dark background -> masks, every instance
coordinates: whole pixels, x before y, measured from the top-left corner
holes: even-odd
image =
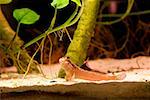
[[[92,38],[91,43],[89,47],[88,54],[87,58],[91,59],[104,58],[110,57],[115,58],[130,58],[143,55],[145,56],[149,56],[150,54],[150,14],[144,14],[146,15],[130,16],[126,17],[124,20],[118,23],[111,25],[106,25],[102,26],[100,25],[96,25],[95,32],[95,36]],[[13,17],[12,14],[14,9],[23,8],[29,8],[33,10],[40,15],[40,20],[35,23],[36,24],[30,25],[21,25],[19,33],[19,35],[24,42],[26,43],[28,42],[40,34],[42,34],[49,26],[54,13],[54,8],[49,4],[53,1],[51,0],[13,0],[13,2],[7,5],[2,5],[2,8],[3,12],[7,19],[12,29],[16,30],[17,22]],[[52,63],[56,63],[61,56],[65,55],[68,46],[70,42],[66,34],[64,34],[63,39],[63,41],[59,41],[60,38],[55,36],[56,35],[52,34],[51,37],[53,41],[53,45]],[[57,26],[63,23],[67,20],[74,10],[75,6],[75,4],[71,2],[68,6],[58,11],[57,19],[56,22],[55,26]],[[133,5],[132,12],[134,12],[148,10],[150,10],[150,1],[148,0],[135,0],[134,7]],[[124,13],[126,9],[127,5],[127,0],[116,0],[118,3],[117,7],[118,5],[117,13]],[[35,51],[37,47],[35,44],[27,48],[27,49],[31,55],[35,52]],[[68,30],[72,38],[72,36],[77,24],[68,28]],[[123,45],[127,38],[128,39],[127,43],[122,50],[121,50],[117,52],[117,48],[119,48]],[[45,52],[44,59],[44,63],[47,63],[47,57],[48,50],[46,51],[45,49],[44,54]],[[117,18],[105,18],[101,19],[97,19],[103,21],[110,20],[114,20]],[[110,13],[109,11],[109,7],[106,7],[103,11],[103,13]],[[102,0],[101,3],[100,8],[103,6],[104,2],[112,1],[110,0]],[[48,48],[49,43],[47,40],[47,45],[45,45],[45,48]],[[36,59],[39,60],[39,58],[40,52]],[[129,36],[127,37],[127,33]]]

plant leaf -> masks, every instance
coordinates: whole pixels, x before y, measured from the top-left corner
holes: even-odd
[[[80,0],[72,0],[70,1],[74,2],[79,6],[81,6],[81,4]]]
[[[20,23],[25,24],[32,24],[35,23],[38,19],[39,21],[40,16],[41,15],[39,15],[35,12],[32,10],[28,8],[23,8],[19,9],[15,9],[13,13],[14,18]]]
[[[11,2],[13,0],[0,0],[0,4],[7,4]]]
[[[69,0],[52,0],[54,1],[50,4],[55,8],[60,9],[65,7],[69,4]]]

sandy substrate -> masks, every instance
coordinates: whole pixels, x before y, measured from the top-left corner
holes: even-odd
[[[126,72],[126,78],[122,80],[118,80],[102,81],[90,81],[78,79],[74,79],[74,80],[68,82],[64,80],[66,79],[57,78],[49,76],[46,77],[48,78],[44,78],[42,75],[38,74],[32,74],[25,76],[27,77],[23,79],[23,75],[19,74],[12,73],[6,74],[1,74],[0,84],[0,88],[2,91],[3,92],[8,92],[4,90],[6,89],[4,88],[16,88],[22,87],[27,86],[25,87],[38,86],[50,86],[62,84],[63,85],[71,85],[81,83],[92,83],[101,84],[113,82],[150,82],[150,70],[145,70],[139,69],[141,70],[136,70],[124,72],[125,74]],[[12,91],[10,90],[12,93],[13,89],[12,89]],[[118,74],[120,73],[115,73]]]
[[[12,73],[4,73],[0,75],[0,95],[4,100],[9,97],[12,98],[17,99],[16,92],[17,93],[19,93],[17,95],[22,95],[19,97],[23,97],[26,93],[26,97],[30,97],[32,95],[34,100],[35,99],[40,100],[40,96],[38,99],[37,95],[41,95],[42,93],[42,98],[53,98],[54,100],[54,96],[56,99],[65,98],[63,99],[68,98],[68,94],[70,98],[75,100],[76,97],[89,97],[93,99],[94,98],[124,98],[144,98],[149,99],[150,97],[150,68],[149,70],[150,61],[149,57],[142,57],[140,60],[138,56],[138,64],[136,59],[132,59],[132,63],[126,59],[127,60],[121,60],[119,63],[118,60],[113,59],[111,60],[107,60],[103,62],[103,65],[108,65],[106,71],[106,69],[102,64],[98,65],[101,61],[102,60],[96,60],[97,65],[94,67],[102,66],[101,68],[104,73],[111,69],[111,70],[118,69],[118,67],[115,67],[116,63],[120,64],[122,67],[118,70],[122,72],[117,73],[113,73],[116,75],[121,73],[125,73],[126,75],[125,79],[121,80],[114,80],[104,81],[106,80],[98,81],[91,81],[79,79],[72,79],[74,80],[68,82],[64,79],[60,78],[56,78],[61,65],[58,64],[54,65],[50,69],[48,65],[44,65],[43,70],[46,76],[46,78],[42,76],[44,75],[38,74],[28,74],[23,80],[23,76],[22,74]],[[124,63],[127,66],[126,64],[131,65],[127,67],[123,67]],[[90,60],[89,65],[92,66],[90,65],[94,62]],[[117,62],[113,64],[112,62]],[[12,93],[16,94],[12,95]],[[138,67],[140,66],[141,68]],[[19,94],[22,93],[24,94]]]

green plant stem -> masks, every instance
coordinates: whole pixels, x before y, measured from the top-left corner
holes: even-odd
[[[48,64],[51,64],[51,60],[52,52],[53,44],[50,36],[48,36],[48,38],[50,43],[50,47],[49,50],[50,48],[49,53],[49,59],[48,62],[49,60]]]
[[[36,37],[37,37],[30,41],[22,47],[25,48],[33,44],[34,43],[46,36],[46,35],[49,35],[50,33],[52,33],[62,29],[68,27],[74,24],[78,21],[81,15],[83,10],[83,3],[79,12],[78,15],[76,15],[76,17],[75,17],[76,12],[78,12],[75,10],[74,13],[70,16],[69,20],[74,19],[70,22],[69,21],[66,21],[65,23],[51,30],[47,30],[46,32],[43,33],[44,33]],[[68,23],[70,23],[68,24]],[[75,18],[74,17],[75,17]]]
[[[95,23],[97,18],[97,14],[99,7],[99,2],[101,1],[97,0],[85,0],[85,3],[84,8],[85,8],[80,19],[76,30],[74,34],[73,39],[70,44],[68,48],[66,56],[71,57],[69,58],[73,61],[72,62],[80,66],[82,65],[86,58],[87,49],[88,49],[91,38],[93,35],[93,30],[95,26]]]
[[[49,28],[47,32],[50,30],[52,30],[55,24],[56,19],[57,15],[57,9],[55,7],[55,10],[54,15]]]
[[[10,42],[7,49],[10,49],[11,45],[15,42],[14,41],[18,35],[20,26],[21,23],[19,22],[17,26],[16,32],[13,38]]]
[[[43,63],[43,53],[44,45],[46,37],[44,37],[41,42],[41,52],[40,59],[42,65]]]
[[[120,18],[113,21],[99,22],[96,24],[109,25],[114,24],[119,22],[125,18],[127,15],[128,17],[128,15],[130,12],[133,6],[134,2],[134,0],[128,0],[128,6],[126,11]]]
[[[42,44],[43,43],[41,43],[38,48],[35,52],[31,58],[27,67],[27,69],[25,73],[23,78],[25,78],[25,77],[28,73],[30,69],[31,64],[35,56],[40,49],[40,48]]]
[[[64,30],[66,33],[71,43],[72,39],[71,36],[70,36],[68,31],[65,27]]]
[[[97,18],[97,15],[99,7],[100,0],[83,0],[85,3],[83,7],[84,7],[84,9],[79,21],[78,24],[77,28],[74,34],[73,39],[70,44],[67,51],[66,56],[69,57],[74,64],[81,66],[85,60],[86,59],[87,51],[88,48],[91,40],[91,38],[93,35],[93,31],[95,27],[95,23]],[[58,77],[64,77],[65,75],[64,71],[62,68],[59,73]]]
[[[149,14],[150,12],[150,10],[146,10],[144,11],[132,12],[127,15],[129,16],[140,15],[145,14]],[[103,14],[100,16],[99,17],[99,18],[106,17],[120,17],[124,14],[122,13],[118,14]]]
[[[84,0],[82,1],[82,5],[81,8],[77,16],[67,25],[65,26],[68,27],[76,23],[80,18],[83,12],[84,6]],[[67,24],[67,23],[66,22],[66,24]]]
[[[20,52],[22,51],[19,51],[17,55],[17,63],[19,68],[17,68],[21,71],[20,72],[22,71],[25,72],[25,70],[20,63],[19,57],[20,59]]]
[[[50,30],[52,30],[55,24],[56,19],[57,15],[57,9],[55,7],[55,10],[54,15],[49,28],[48,28],[47,32]],[[42,39],[41,46],[41,64],[43,64],[43,52],[44,44],[46,37],[47,36],[49,35],[47,35]]]
[[[77,15],[79,8],[79,6],[76,6],[75,10],[68,20],[64,23],[67,24],[69,24],[75,17]]]

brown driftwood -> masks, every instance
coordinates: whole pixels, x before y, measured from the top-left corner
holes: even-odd
[[[0,42],[1,40],[0,45],[3,43],[2,41],[7,40],[5,42],[10,42],[15,34],[15,33],[9,25],[4,15],[3,14],[1,7],[0,5]],[[18,44],[16,45],[21,46],[23,44],[23,40],[22,42],[21,39],[17,36],[15,40],[15,44]]]
[[[13,61],[13,65],[14,65],[18,68],[19,68],[18,65],[19,65],[17,60],[17,55],[17,53],[19,49],[23,44],[23,41],[18,37],[20,36],[16,36],[16,37],[13,43],[9,49],[8,48],[9,45],[15,34],[16,34],[9,25],[4,15],[3,14],[1,6],[0,7],[0,58],[1,56],[0,63],[0,67],[5,67],[7,64],[6,60],[7,61],[11,59]],[[20,64],[25,70],[27,66],[27,64],[28,64],[30,60],[30,56],[28,54],[26,50],[22,50],[20,53],[20,58],[22,59],[18,59],[19,60],[21,61],[18,61],[22,63]],[[34,66],[36,65],[33,61],[32,66],[31,68],[36,70],[38,70],[34,68],[36,67]],[[22,70],[18,70],[18,72],[23,73],[23,71]]]

